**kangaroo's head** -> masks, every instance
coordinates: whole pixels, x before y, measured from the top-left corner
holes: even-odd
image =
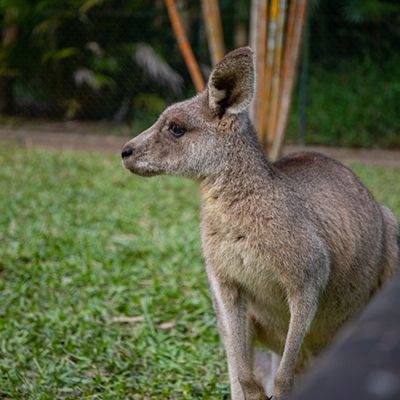
[[[221,169],[234,150],[234,143],[243,131],[249,130],[249,120],[246,110],[253,98],[255,81],[252,53],[251,48],[239,48],[225,56],[215,67],[210,76],[206,89],[192,98],[168,107],[151,127],[125,144],[122,150],[123,165],[132,172],[139,175],[148,176],[163,174],[183,176],[194,178],[201,178]]]

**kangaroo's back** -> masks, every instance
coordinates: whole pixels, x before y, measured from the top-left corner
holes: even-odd
[[[397,262],[399,253],[398,242],[399,228],[396,219],[389,209],[378,204],[368,190],[352,172],[342,164],[337,161],[319,153],[311,152],[301,152],[283,158],[273,165],[291,180],[295,191],[301,196],[304,202],[303,206],[310,210],[330,252],[333,281],[338,287],[343,284],[342,278],[350,279],[351,286],[355,279],[367,283],[378,282],[374,286],[377,290],[385,280],[391,277],[394,271],[400,267]],[[360,292],[364,289],[359,287]]]

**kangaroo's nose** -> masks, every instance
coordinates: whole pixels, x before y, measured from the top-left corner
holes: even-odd
[[[133,154],[133,148],[129,145],[126,146],[122,149],[121,156],[123,159],[127,158]]]

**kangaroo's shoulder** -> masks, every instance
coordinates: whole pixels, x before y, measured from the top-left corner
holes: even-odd
[[[360,196],[362,192],[366,197],[371,197],[368,190],[351,170],[338,161],[323,154],[316,152],[299,152],[287,156],[274,163],[274,167],[280,171],[284,175],[301,186],[301,189],[306,191],[312,188],[328,191],[340,192]]]
[[[298,152],[284,157],[273,164],[275,168],[285,175],[298,179],[309,181],[328,181],[332,183],[340,181],[347,184],[352,184],[361,185],[361,183],[351,170],[337,160],[317,152]]]
[[[284,172],[300,171],[306,169],[329,169],[336,168],[340,170],[347,170],[347,168],[342,164],[334,159],[327,156],[321,153],[315,152],[309,152],[305,151],[291,154],[282,158],[274,163],[273,165],[280,170]]]

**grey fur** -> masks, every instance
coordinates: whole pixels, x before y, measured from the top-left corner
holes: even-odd
[[[123,160],[125,167],[142,176],[165,174],[189,177],[199,182],[202,203],[201,218],[201,231],[204,257],[220,333],[226,349],[233,400],[265,400],[264,379],[256,379],[255,372],[264,370],[253,363],[265,359],[265,355],[253,357],[254,343],[259,343],[281,358],[274,380],[274,400],[284,399],[292,388],[295,374],[302,372],[331,340],[344,323],[358,313],[400,266],[399,225],[390,210],[378,204],[353,173],[337,161],[316,153],[301,153],[289,156],[273,164],[267,162],[245,109],[253,97],[254,75],[251,49],[243,48],[230,53],[214,68],[206,90],[195,97],[167,108],[152,127],[126,144],[124,149],[133,148],[133,154]],[[171,133],[173,123],[185,128],[187,133],[177,139]],[[268,368],[271,372],[273,363],[269,361]]]

